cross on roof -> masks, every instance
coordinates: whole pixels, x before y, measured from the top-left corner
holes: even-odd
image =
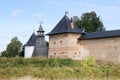
[[[65,15],[68,15],[69,14],[68,11],[65,11]]]

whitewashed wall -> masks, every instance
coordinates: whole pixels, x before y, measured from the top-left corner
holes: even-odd
[[[25,49],[25,54],[24,58],[31,58],[34,50],[34,46],[26,46]]]

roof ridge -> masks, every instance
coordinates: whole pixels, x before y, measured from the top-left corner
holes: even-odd
[[[116,37],[120,36],[120,28],[119,30],[115,30],[105,31],[101,31],[97,32],[87,33],[78,39],[89,39],[102,38],[113,37],[117,36]]]
[[[104,31],[99,31],[87,33],[85,34],[90,34],[97,33],[108,32],[116,31],[120,31],[120,29],[116,30],[112,30]]]

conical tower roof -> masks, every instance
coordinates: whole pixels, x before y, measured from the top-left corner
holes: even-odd
[[[40,25],[40,26],[37,32],[44,32],[44,31],[41,24]]]
[[[36,35],[33,31],[33,33],[29,39],[26,45],[24,46],[35,46],[36,40]]]
[[[71,20],[65,15],[55,27],[51,32],[46,35],[50,35],[58,34],[67,33],[85,33],[83,32],[73,23],[73,26],[75,27],[71,28],[70,22],[71,24]]]

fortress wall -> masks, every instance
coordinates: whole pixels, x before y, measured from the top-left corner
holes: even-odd
[[[79,59],[80,56],[78,50],[79,52],[79,44],[77,39],[79,38],[80,34],[75,34],[68,33],[64,34],[52,35],[49,37],[49,57],[53,57],[56,58],[54,57],[61,58],[68,58]]]
[[[80,55],[80,59],[84,59],[86,57],[90,55],[94,55],[96,59],[97,60],[110,62],[111,63],[120,64],[120,37],[114,37],[112,38],[104,38],[96,39],[82,40],[79,41],[80,46],[79,47]]]

